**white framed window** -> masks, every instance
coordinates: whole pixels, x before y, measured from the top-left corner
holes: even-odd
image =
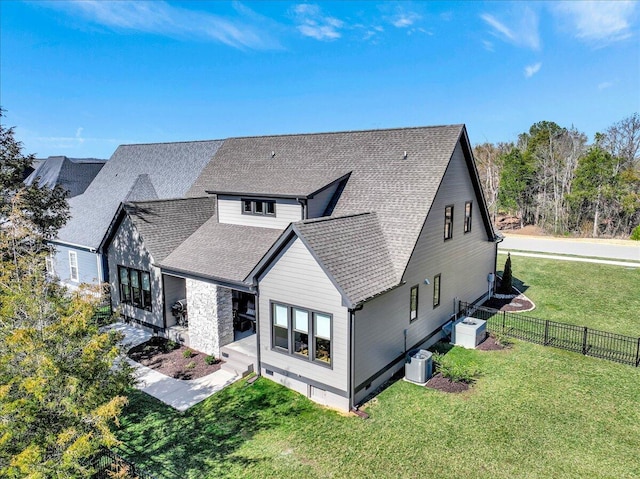
[[[45,259],[45,265],[46,271],[48,275],[53,276],[55,275],[55,271],[53,257],[48,255]]]
[[[69,262],[70,276],[70,280],[73,281],[78,282],[79,280],[79,274],[77,257],[77,253],[73,251],[69,251]]]

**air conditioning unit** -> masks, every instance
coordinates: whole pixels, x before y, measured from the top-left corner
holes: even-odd
[[[471,349],[475,349],[486,337],[487,332],[486,325],[486,321],[471,317],[463,317],[454,324],[451,344]]]
[[[422,349],[415,349],[407,353],[405,367],[405,379],[408,381],[420,384],[426,383],[432,377],[432,352]]]

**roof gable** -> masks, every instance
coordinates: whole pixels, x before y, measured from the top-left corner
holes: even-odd
[[[376,211],[384,239],[389,249],[396,276],[400,277],[406,266],[441,180],[455,148],[464,131],[463,125],[445,126],[278,136],[227,139],[216,155],[215,161],[210,163],[195,182],[190,195],[202,190],[215,190],[222,184],[227,191],[240,191],[249,187],[243,174],[251,176],[253,171],[265,172],[268,167],[269,175],[261,173],[260,188],[284,194],[287,187],[280,178],[288,178],[293,171],[300,178],[338,178],[351,171],[348,180],[332,212],[332,216],[343,216],[372,211]],[[305,190],[296,185],[289,192],[293,193]]]
[[[379,220],[376,213],[364,213],[356,215],[309,220],[293,224],[292,229],[302,241],[339,290],[350,307],[362,302],[397,285],[399,280],[395,273],[390,253],[384,238]]]
[[[101,242],[121,202],[129,198],[142,199],[135,191],[136,183],[141,186],[143,193],[148,196],[152,189],[159,199],[183,198],[206,164],[210,162],[223,141],[207,141],[129,145],[120,145],[83,194],[69,200],[71,220],[60,230],[57,241],[97,249]],[[202,190],[200,194],[190,196],[202,196],[206,193]]]

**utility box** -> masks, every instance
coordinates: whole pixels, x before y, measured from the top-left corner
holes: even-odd
[[[453,330],[452,344],[470,349],[474,349],[485,339],[487,331],[486,328],[486,321],[470,317],[465,317],[455,323]]]
[[[432,377],[432,353],[429,351],[421,349],[415,349],[407,353],[405,367],[405,379],[411,382],[422,384],[426,383]]]

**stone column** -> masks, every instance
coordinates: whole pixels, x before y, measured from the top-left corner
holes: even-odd
[[[231,290],[206,281],[191,279],[186,279],[186,289],[190,346],[194,349],[201,352],[219,357],[221,347],[233,341],[232,295]]]

